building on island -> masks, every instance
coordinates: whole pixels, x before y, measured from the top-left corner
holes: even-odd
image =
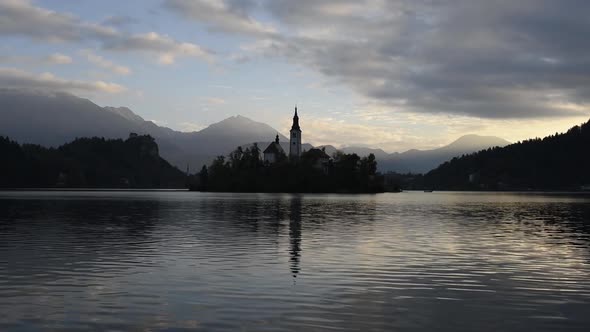
[[[281,160],[281,158],[285,157],[285,153],[279,142],[279,135],[277,134],[274,142],[271,143],[263,152],[264,163],[268,163],[271,164]]]
[[[302,152],[301,149],[302,148],[301,141],[301,134],[302,132],[299,125],[299,118],[297,112],[297,107],[295,107],[295,112],[292,125],[290,132],[289,156],[290,160],[296,160],[300,158]]]
[[[315,168],[324,170],[327,173],[331,159],[325,152],[324,149],[313,148],[307,151],[302,151],[302,132],[299,123],[299,118],[297,112],[297,107],[295,107],[295,112],[290,132],[289,153],[289,160],[294,161],[298,161],[303,158]],[[265,164],[272,164],[280,161],[286,159],[286,155],[279,141],[279,136],[278,133],[274,141],[263,151],[263,159]]]

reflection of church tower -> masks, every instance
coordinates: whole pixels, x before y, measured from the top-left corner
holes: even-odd
[[[290,131],[290,142],[289,157],[292,159],[298,159],[301,154],[301,130],[299,126],[299,118],[297,112],[297,107],[295,107],[295,114],[294,114],[292,127]]]
[[[296,277],[300,270],[301,242],[302,233],[301,216],[301,197],[292,197],[290,204],[290,219],[289,228],[290,250],[290,267],[293,277]]]

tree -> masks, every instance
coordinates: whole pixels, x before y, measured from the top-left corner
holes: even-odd
[[[199,173],[199,186],[204,189],[207,189],[208,187],[208,182],[209,178],[207,166],[205,165],[204,164],[200,172]]]

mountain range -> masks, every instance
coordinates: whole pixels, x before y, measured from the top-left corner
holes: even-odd
[[[266,124],[254,121],[242,116],[234,116],[212,125],[198,132],[181,132],[157,125],[144,119],[125,107],[101,107],[86,99],[65,93],[23,90],[1,89],[0,94],[0,135],[8,137],[20,143],[29,143],[55,147],[80,137],[127,138],[131,132],[139,134],[148,134],[155,138],[159,146],[161,156],[177,167],[184,170],[189,165],[195,170],[208,163],[218,155],[225,154],[243,144],[259,141],[271,141],[278,132]],[[286,141],[286,137],[281,135],[281,140]]]
[[[448,145],[438,148],[430,150],[421,150],[413,149],[400,153],[396,152],[392,153],[388,153],[380,149],[361,147],[346,147],[338,149],[330,145],[324,147],[326,152],[330,155],[338,151],[345,153],[355,153],[362,157],[373,153],[378,161],[378,169],[383,172],[393,171],[399,173],[425,173],[443,163],[453,158],[492,147],[502,147],[511,143],[499,137],[491,136],[482,136],[470,134],[462,136]]]
[[[88,100],[67,93],[8,89],[0,89],[0,136],[6,136],[20,143],[29,143],[55,147],[80,137],[127,138],[131,132],[139,134],[148,134],[155,138],[159,146],[161,156],[180,169],[185,169],[189,164],[192,170],[196,170],[205,164],[209,164],[217,155],[226,155],[238,146],[250,145],[256,141],[262,150],[278,135],[284,150],[288,152],[288,139],[270,126],[239,115],[231,117],[195,132],[181,132],[146,121],[127,107],[102,107]],[[496,146],[504,146],[510,143],[498,137],[489,136],[466,135],[446,146],[432,150],[411,150],[400,153],[388,153],[380,149],[353,146],[337,149],[332,146],[323,146],[329,155],[339,151],[346,153],[356,153],[362,157],[372,152],[376,157],[380,171],[412,172],[417,173],[427,172],[442,163],[454,157]],[[303,150],[312,148],[311,144],[303,144]]]

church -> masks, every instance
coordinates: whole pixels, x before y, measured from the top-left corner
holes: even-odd
[[[295,113],[293,117],[292,126],[290,130],[289,154],[288,155],[289,160],[294,161],[299,160],[304,152],[313,159],[315,168],[325,168],[331,158],[322,150],[313,148],[308,151],[302,151],[302,132],[299,123],[299,117],[297,111],[297,107],[295,107]],[[274,141],[263,151],[264,164],[270,164],[275,163],[286,156],[284,150],[281,146],[279,140],[279,135],[277,134]]]

